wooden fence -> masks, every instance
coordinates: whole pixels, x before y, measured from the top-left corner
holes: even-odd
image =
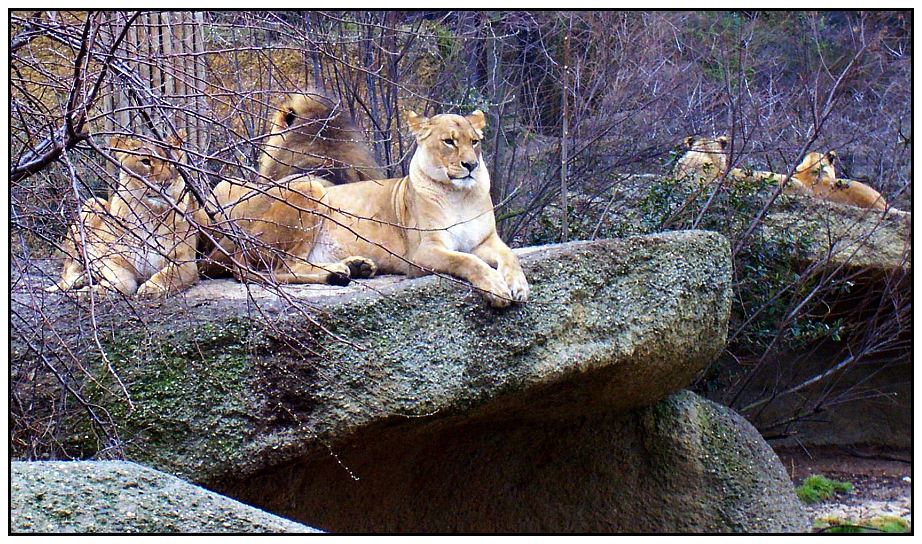
[[[202,12],[142,13],[132,27],[117,55],[136,71],[140,77],[162,100],[170,114],[170,120],[178,128],[184,128],[187,132],[186,140],[190,147],[201,150],[208,148],[206,125],[198,113],[203,111],[206,73],[205,48],[203,31],[204,19]],[[104,130],[111,132],[148,133],[147,124],[140,114],[140,107],[118,78],[109,77],[104,95]],[[123,12],[112,12],[107,15],[110,19],[109,29],[121,29],[128,16]],[[164,125],[157,129],[168,135],[167,120],[157,115],[153,121]]]

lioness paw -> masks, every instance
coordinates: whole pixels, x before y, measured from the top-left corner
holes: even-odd
[[[344,263],[332,263],[334,264],[324,265],[324,267],[328,273],[326,280],[326,284],[337,286],[347,286],[351,281],[351,267]]]
[[[377,271],[377,266],[370,258],[354,256],[346,258],[341,262],[349,268],[351,278],[373,278]]]
[[[509,306],[513,300],[508,286],[502,276],[496,271],[491,269],[484,279],[474,286],[479,289],[481,296],[492,306],[498,308],[503,308]]]
[[[169,294],[169,289],[155,282],[147,281],[139,287],[136,293],[137,297],[160,297]]]
[[[530,288],[524,273],[520,270],[516,270],[512,271],[508,271],[505,275],[506,281],[509,287],[511,298],[516,302],[526,302],[528,298]]]
[[[87,285],[74,291],[77,295],[79,299],[87,299],[92,298],[103,299],[111,297],[119,293],[100,284],[96,284],[92,286]]]

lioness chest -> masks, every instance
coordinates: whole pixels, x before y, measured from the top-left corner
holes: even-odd
[[[470,253],[473,249],[477,247],[488,237],[492,230],[492,221],[482,213],[481,215],[472,217],[463,217],[459,215],[451,218],[450,226],[447,227],[448,238],[447,249],[466,253]]]
[[[122,218],[122,232],[110,252],[114,249],[116,256],[123,260],[123,264],[133,269],[138,280],[145,281],[168,265],[180,244],[184,243],[184,235],[189,226],[172,212],[168,212],[160,217],[140,215],[129,222]]]

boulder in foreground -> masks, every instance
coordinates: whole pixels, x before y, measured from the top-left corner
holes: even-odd
[[[266,532],[309,533],[317,530],[273,515],[188,483],[173,476],[129,462],[12,462],[11,467],[11,481],[10,528],[12,533],[240,533]]]

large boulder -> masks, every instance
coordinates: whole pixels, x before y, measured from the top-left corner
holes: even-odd
[[[808,531],[810,522],[778,457],[748,422],[728,409],[687,392],[679,392],[650,407],[623,413],[615,409],[546,420],[495,417],[386,428],[363,434],[333,448],[334,454],[321,452],[221,487],[225,492],[284,515],[333,532],[773,532]]]
[[[228,533],[273,532],[300,533],[318,532],[311,528],[276,516],[188,483],[173,476],[132,463],[108,461],[102,462],[11,462],[10,487],[10,528],[13,533]]]
[[[697,470],[701,477],[675,478],[687,500],[664,499],[652,484],[681,459],[651,455],[651,449],[669,450],[656,433],[657,415],[638,417],[636,410],[653,405],[693,381],[724,348],[730,305],[729,247],[718,233],[689,231],[534,248],[519,251],[533,291],[527,304],[498,312],[484,305],[468,287],[449,278],[379,278],[345,287],[299,286],[271,289],[227,281],[203,282],[170,301],[98,301],[92,305],[32,290],[15,293],[14,353],[17,369],[66,345],[93,377],[80,390],[88,405],[103,407],[127,456],[325,530],[449,530],[781,530],[801,528],[802,511],[775,507],[789,502],[790,482],[775,471],[765,446],[741,457],[724,457],[716,438],[737,433],[756,439],[729,415],[717,431],[681,430],[687,420],[675,416],[669,435],[695,437],[701,444],[701,465],[677,464],[677,471]],[[640,495],[648,485],[651,497],[638,503],[666,510],[641,515],[616,499],[625,485]],[[694,482],[726,498],[691,511]],[[70,444],[94,453],[91,429],[73,424]],[[714,469],[733,476],[743,466],[768,470],[763,479],[710,477]],[[761,525],[738,520],[747,516],[768,521]],[[43,325],[55,323],[53,335]]]

